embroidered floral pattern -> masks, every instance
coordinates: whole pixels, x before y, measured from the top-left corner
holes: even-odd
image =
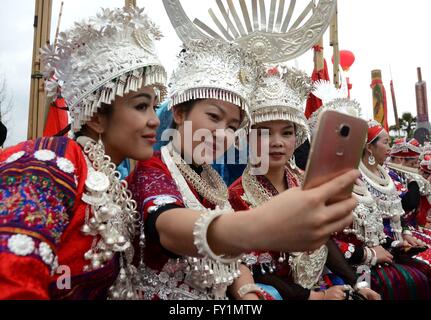
[[[12,176],[0,177],[0,219],[3,226],[11,226],[22,225],[26,228],[34,230],[42,234],[55,242],[59,241],[62,233],[69,222],[69,218],[75,198],[74,194],[51,179],[47,177],[35,175],[32,173],[27,173],[19,177]]]
[[[341,251],[344,255],[344,257],[348,260],[352,258],[354,254],[356,249],[354,244],[342,241],[340,241],[337,239],[335,239],[336,242]]]
[[[146,242],[144,254],[144,262],[140,265],[136,282],[139,286],[138,290],[144,299],[167,299],[171,300],[210,299],[225,299],[226,283],[233,281],[237,274],[235,264],[229,265],[222,265],[218,262],[213,262],[209,259],[185,258],[170,260],[166,252],[157,240],[153,239]],[[184,206],[184,198],[178,189],[176,181],[172,178],[169,170],[158,157],[156,152],[156,157],[143,164],[139,164],[131,183],[131,190],[140,206],[141,213],[145,216],[147,222],[153,207],[174,203],[180,206]],[[215,267],[219,275],[223,272],[223,277],[216,276]],[[191,193],[195,194],[195,190],[190,189]]]
[[[175,203],[180,206],[184,206],[181,195],[174,182],[167,172],[166,173],[156,168],[139,165],[134,176],[136,180],[130,183],[129,188],[138,204],[138,211],[145,214],[145,218],[154,211],[156,211],[160,206],[152,201],[162,197],[159,201],[159,203],[164,202],[163,197],[169,197],[169,199],[175,199]],[[154,158],[161,162],[159,152],[156,152]],[[162,191],[164,195],[161,195]]]
[[[180,201],[180,200],[168,195],[163,195],[158,197],[154,197],[144,200],[144,203],[149,203],[152,205],[148,207],[148,211],[150,214],[155,212],[160,208],[170,204],[174,204]]]

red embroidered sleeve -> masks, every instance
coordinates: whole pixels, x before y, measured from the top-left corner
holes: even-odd
[[[156,153],[154,157],[147,161],[138,163],[135,171],[129,178],[129,187],[138,205],[138,209],[141,213],[145,220],[147,220],[149,214],[166,205],[176,205],[180,207],[185,207],[181,194],[177,187],[175,182],[171,176],[170,172],[160,158],[160,153]]]
[[[6,150],[0,156],[0,299],[48,299],[48,287],[52,280],[51,275],[56,269],[58,265],[57,255],[63,233],[68,226],[72,217],[78,186],[77,167],[77,156],[82,154],[80,148],[71,140],[64,138],[45,138],[32,141],[28,141],[17,146]]]

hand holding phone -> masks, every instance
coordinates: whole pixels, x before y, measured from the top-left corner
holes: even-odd
[[[358,168],[364,150],[368,128],[366,121],[336,111],[328,110],[321,114],[319,120],[316,133],[312,140],[310,155],[308,161],[303,185],[303,189],[307,190],[315,188],[347,172]],[[353,188],[353,184],[347,187],[335,197],[330,199],[327,204],[328,205],[350,198],[352,196]]]

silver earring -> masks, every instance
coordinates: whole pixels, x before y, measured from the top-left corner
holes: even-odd
[[[368,159],[368,162],[370,166],[374,166],[376,164],[376,160],[374,156],[371,154]]]
[[[289,158],[289,163],[290,167],[292,170],[296,170],[297,168],[295,156],[291,156],[293,157],[290,160]]]
[[[105,149],[104,146],[102,138],[102,134],[99,133],[99,138],[97,144],[98,148],[103,150]]]

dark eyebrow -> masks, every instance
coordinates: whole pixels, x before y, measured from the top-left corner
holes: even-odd
[[[133,99],[137,99],[142,97],[146,98],[150,100],[153,100],[154,99],[153,96],[147,93],[140,93],[136,95],[130,98]]]
[[[294,125],[291,123],[289,124],[283,128],[284,130],[292,128],[294,128]]]

